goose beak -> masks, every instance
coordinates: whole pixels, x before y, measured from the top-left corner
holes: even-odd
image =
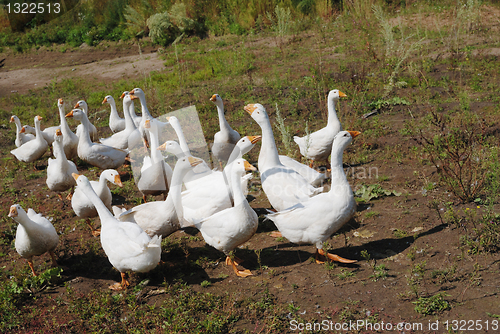
[[[106,96],[102,102],[102,104],[104,104],[108,102],[107,99],[107,98]]]
[[[60,129],[56,129],[56,132],[55,132],[57,136],[61,136],[62,134],[61,130]]]
[[[62,105],[64,102],[63,98],[59,98],[58,100],[58,104]]]
[[[258,135],[259,136],[248,136],[249,139],[252,144],[256,144],[260,139],[261,141],[262,136]]]
[[[202,163],[202,160],[201,159],[190,156],[189,155],[188,159],[192,167],[194,167]]]
[[[339,92],[339,97],[346,97],[348,96],[344,93],[340,91]]]
[[[66,113],[65,117],[73,117],[73,110],[72,110],[67,114]]]
[[[144,124],[144,128],[148,128],[148,130],[151,126],[150,121],[151,120],[147,119]]]
[[[36,117],[38,121],[41,121],[43,118],[41,116],[37,115]]]
[[[11,206],[8,216],[14,218],[12,217],[16,217],[18,216],[18,212],[16,206],[12,205],[14,206]]]
[[[215,94],[211,96],[213,97],[210,98],[210,101],[215,102],[216,100],[216,95]]]
[[[11,124],[13,122],[15,122],[14,116],[11,116],[10,120]]]
[[[348,131],[350,134],[352,138],[354,138],[362,133],[358,131]]]
[[[117,186],[122,187],[123,187],[123,184],[122,183],[119,175],[115,175],[114,180],[114,182]]]
[[[139,97],[136,97],[138,96],[131,94],[133,93],[129,93],[130,99],[132,100],[139,99]]]
[[[26,130],[25,126],[23,126],[20,131],[19,133],[25,133],[26,131]]]
[[[120,97],[120,99],[123,99],[125,96],[126,95],[125,92],[123,92]]]
[[[251,116],[252,114],[257,108],[255,105],[256,104],[249,104],[245,106],[244,109],[247,113],[248,112]]]
[[[246,171],[257,171],[257,169],[247,161],[245,160],[244,162],[244,166]]]
[[[157,150],[164,151],[166,150],[166,141],[165,143],[161,145],[158,147],[157,146]]]
[[[77,180],[78,179],[80,175],[75,173],[72,173],[72,175],[75,180],[76,182]]]
[[[74,107],[74,109],[81,107],[80,106],[79,102],[77,102]]]
[[[134,89],[130,91],[129,90],[129,95],[134,95],[134,91],[136,89]]]

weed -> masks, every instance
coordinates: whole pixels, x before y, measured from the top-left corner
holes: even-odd
[[[207,287],[211,286],[212,283],[209,281],[206,280],[202,281],[200,285],[201,285],[201,287],[207,288]]]
[[[372,277],[374,281],[378,281],[380,279],[385,279],[387,276],[387,272],[388,270],[385,264],[381,264],[377,266],[374,266],[374,274],[370,276],[371,279]]]
[[[408,236],[408,233],[406,231],[399,229],[395,228],[397,229],[394,229],[393,233],[395,237],[399,239],[404,238]]]
[[[276,104],[276,120],[278,124],[276,125],[281,134],[282,142],[285,147],[286,155],[291,156],[293,155],[293,150],[292,143],[293,141],[290,128],[284,124],[285,119],[282,117],[277,102]]]
[[[366,219],[373,217],[379,216],[380,214],[380,212],[373,210],[365,213],[365,218],[368,218]]]
[[[347,278],[356,276],[354,271],[350,271],[344,268],[341,268],[340,273],[337,273],[337,277],[342,280],[346,279]]]
[[[419,297],[417,301],[412,302],[415,306],[415,311],[420,314],[425,315],[432,315],[442,313],[442,312],[451,308],[449,303],[443,298],[449,295],[444,292],[440,292],[430,297]]]
[[[379,198],[381,197],[394,195],[395,196],[400,196],[401,194],[400,192],[388,190],[383,189],[381,185],[377,184],[374,184],[370,185],[363,185],[355,191],[355,196],[359,197],[361,201],[368,202],[374,198]]]

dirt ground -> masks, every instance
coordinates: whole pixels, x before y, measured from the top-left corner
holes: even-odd
[[[299,314],[302,319],[330,320],[341,323],[372,316],[376,323],[404,324],[401,330],[372,331],[383,333],[446,333],[444,322],[456,320],[491,321],[486,312],[497,314],[500,308],[498,276],[500,271],[500,254],[471,256],[460,247],[461,230],[444,224],[437,212],[428,205],[434,193],[443,190],[423,191],[424,180],[416,174],[416,170],[428,180],[437,180],[435,169],[423,166],[409,151],[416,143],[400,136],[399,131],[411,117],[406,113],[391,113],[383,116],[389,128],[386,134],[373,142],[364,142],[361,136],[355,139],[355,143],[344,155],[348,177],[353,188],[362,183],[380,183],[386,189],[402,192],[402,196],[390,196],[359,205],[355,216],[342,231],[331,238],[331,252],[359,261],[350,265],[327,266],[313,263],[314,247],[310,245],[298,245],[276,240],[268,234],[276,228],[270,221],[261,221],[257,234],[237,251],[237,255],[246,261],[242,264],[253,271],[254,276],[245,279],[239,278],[224,264],[224,255],[205,245],[200,233],[197,240],[185,238],[190,234],[177,232],[169,238],[180,239],[187,253],[163,251],[163,262],[151,277],[147,291],[157,292],[164,280],[169,283],[175,282],[172,273],[185,269],[186,256],[191,258],[204,257],[210,259],[183,278],[197,291],[222,294],[229,293],[242,298],[259,295],[266,285],[279,304],[297,306],[300,311],[288,315],[291,322]],[[136,77],[153,70],[163,71],[163,62],[153,48],[139,51],[137,45],[124,43],[107,47],[72,49],[64,52],[42,48],[33,53],[16,55],[3,53],[5,60],[0,70],[0,97],[17,92],[22,94],[74,75],[90,80],[101,81]],[[102,275],[94,269],[72,268],[72,264],[84,256],[80,251],[81,243],[88,242],[100,248],[99,241],[91,235],[85,225],[77,220],[67,203],[62,203],[54,193],[39,192],[38,187],[45,182],[45,177],[27,181],[17,178],[12,187],[35,193],[44,204],[43,211],[48,212],[55,210],[61,213],[57,221],[58,230],[64,231],[57,254],[61,265],[65,267],[63,275],[65,281],[78,292],[89,293],[95,289],[105,289],[119,278],[118,272]],[[444,291],[452,308],[436,316],[422,316],[415,312],[409,281],[415,264],[425,262],[425,275],[418,287],[420,295],[428,296]],[[362,166],[348,166],[349,158],[363,144],[379,148],[380,156],[369,163],[376,175],[367,175]],[[262,192],[250,191],[251,206],[262,216],[270,206]],[[235,329],[258,333],[264,332],[263,323],[255,319],[239,319]],[[8,270],[21,259],[14,249],[3,248],[5,256],[0,258],[0,265]],[[384,159],[383,151],[397,145],[404,158],[404,163]],[[375,280],[374,267],[383,264],[387,267],[387,277]],[[430,272],[454,268],[453,274],[445,279],[431,276]],[[1,215],[6,216],[11,203],[9,198],[1,197],[0,201]],[[102,251],[100,256],[92,262],[93,267],[110,266]],[[152,305],[162,300],[162,293],[152,293],[146,297],[146,302]],[[66,288],[61,285],[45,293],[55,296],[64,294]],[[251,162],[256,163],[260,143],[250,153]],[[133,274],[132,285],[149,276]],[[49,261],[48,254],[34,260],[37,265]],[[429,326],[437,320],[441,321],[438,330]],[[122,204],[124,198],[114,198],[114,204]],[[200,283],[207,280],[213,284],[203,288]],[[365,250],[371,255],[368,261],[361,253]],[[498,331],[482,329],[481,333],[493,333]],[[336,329],[331,332],[356,332]],[[43,169],[46,165],[46,160],[38,166]],[[388,176],[383,182],[377,176]],[[38,307],[35,299],[30,307]],[[363,328],[358,332],[372,332]],[[468,332],[462,329],[452,333]],[[2,145],[14,145],[3,141]],[[119,170],[129,171],[127,166]],[[294,332],[292,322],[289,331]]]

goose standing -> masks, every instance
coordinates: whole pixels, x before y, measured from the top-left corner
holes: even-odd
[[[80,109],[86,114],[88,119],[89,114],[88,111],[88,107],[87,103],[83,100],[80,100],[75,104],[74,109]],[[93,141],[97,140],[97,130],[95,126],[89,121],[88,126],[90,137],[92,141]],[[83,132],[83,125],[81,124],[77,126],[76,132],[76,136],[80,137]]]
[[[171,167],[165,162],[161,153],[158,149],[159,145],[158,121],[154,119],[145,121],[144,127],[150,136],[151,151],[150,156],[144,156],[143,165],[141,169],[141,175],[137,184],[138,189],[143,195],[144,202],[146,202],[146,195],[155,195],[164,194],[164,200],[169,190],[169,186],[171,182],[173,172]]]
[[[112,266],[120,272],[121,276],[121,282],[108,287],[114,290],[124,290],[130,285],[126,276],[126,271],[141,272],[149,272],[157,266],[161,259],[161,237],[155,236],[151,238],[144,231],[140,226],[134,223],[118,221],[98,196],[90,184],[89,180],[83,175],[73,174],[78,186],[96,208],[101,221],[101,230],[100,239],[102,247]]]
[[[155,235],[165,237],[176,231],[180,228],[180,221],[184,220],[183,207],[181,197],[182,180],[187,172],[203,161],[203,160],[189,156],[180,158],[177,162],[174,169],[169,192],[165,201],[155,201],[142,204],[120,214],[118,218],[121,221],[135,222],[151,237]]]
[[[125,123],[126,123],[125,119],[120,117],[117,111],[115,99],[110,95],[107,95],[102,102],[102,104],[108,103],[109,104],[111,109],[109,121],[109,126],[112,132],[115,133],[119,132],[125,129]],[[126,117],[125,114],[128,111],[124,111],[124,117]]]
[[[280,162],[276,145],[269,118],[265,109],[261,104],[250,104],[244,107],[244,108],[258,124],[262,130],[262,143],[258,161],[258,167],[261,177],[262,187],[267,196],[270,203],[276,211],[281,211],[296,204],[307,201],[310,197],[322,192],[323,188],[315,188],[307,182],[307,180],[294,170],[286,167]]]
[[[91,229],[94,236],[99,236],[99,230],[93,227],[89,218],[97,217],[98,212],[92,201],[86,197],[84,191],[77,186],[71,199],[71,205],[76,215],[80,218],[85,218],[87,224]],[[102,171],[98,181],[90,181],[90,184],[97,195],[107,208],[110,210],[112,209],[112,195],[110,190],[107,185],[107,181],[108,181],[120,187],[123,186],[119,175],[117,171],[112,169]]]
[[[107,138],[102,138],[99,140],[102,144],[119,149],[128,149],[129,139],[132,133],[136,128],[134,123],[128,112],[125,112],[125,127],[122,131],[115,133],[111,136]],[[132,101],[130,95],[125,95],[123,99],[124,110],[128,110]]]
[[[225,118],[224,111],[224,107],[223,102],[221,98],[218,94],[215,94],[209,99],[216,105],[218,114],[219,121],[220,131],[214,135],[214,142],[212,148],[212,152],[218,160],[220,165],[220,169],[222,170],[222,164],[228,161],[230,155],[233,149],[240,138],[240,134],[231,127]]]
[[[124,115],[127,110],[130,116],[133,120],[136,127],[139,127],[142,117],[135,114],[135,106],[133,100],[128,109],[128,110],[123,109]],[[129,95],[129,91],[124,91],[120,97],[122,99],[127,95]]]
[[[58,101],[58,107],[60,119],[61,125],[60,123],[60,127],[63,137],[63,146],[65,154],[68,159],[74,159],[77,155],[77,150],[79,139],[70,129],[65,117],[64,106],[64,101],[61,97]]]
[[[19,119],[16,115],[12,115],[10,119],[10,123],[14,122],[16,126],[16,136],[15,143],[16,147],[20,147],[23,144],[31,140],[35,139],[35,136],[32,134],[26,133],[22,131],[22,128],[21,123]]]
[[[62,200],[61,192],[63,192],[71,188],[74,189],[76,183],[72,175],[74,173],[78,173],[76,166],[72,161],[67,160],[64,152],[63,143],[63,136],[61,130],[57,129],[55,133],[55,137],[52,144],[53,148],[53,152],[55,159],[48,158],[47,176],[46,183],[50,190],[57,192],[58,197]],[[70,194],[68,198],[71,198]]]
[[[50,254],[53,266],[57,267],[54,251],[58,244],[59,238],[54,226],[50,222],[50,221],[41,215],[36,213],[33,209],[29,208],[27,214],[20,205],[16,204],[11,206],[8,216],[12,218],[19,223],[16,233],[15,245],[16,249],[20,256],[27,259],[30,268],[32,272],[33,276],[37,276],[33,264],[33,256],[39,256],[47,252]]]
[[[48,148],[48,144],[43,137],[40,127],[40,122],[42,119],[42,117],[37,115],[34,119],[36,134],[35,139],[27,142],[14,150],[10,151],[19,161],[28,162],[33,162],[42,157]]]
[[[245,277],[253,274],[247,269],[241,271],[235,266],[242,261],[238,259],[234,260],[230,257],[230,252],[240,245],[249,240],[256,232],[258,225],[258,216],[248,203],[241,188],[241,178],[245,175],[245,171],[256,171],[256,168],[251,165],[244,159],[237,159],[232,164],[230,173],[232,187],[232,191],[234,198],[234,205],[230,208],[218,212],[210,216],[200,220],[194,219],[192,224],[199,229],[206,243],[223,252],[226,256],[226,264],[232,266],[236,276]]]
[[[342,130],[342,127],[336,113],[335,106],[340,97],[347,97],[347,95],[336,89],[330,91],[328,95],[328,118],[327,125],[323,128],[306,136],[302,137],[294,136],[294,140],[297,144],[299,146],[300,152],[303,156],[311,160],[310,167],[313,166],[314,161],[327,161],[328,157],[331,152],[332,143],[335,136],[338,132]]]
[[[328,256],[331,260],[346,263],[352,263],[357,261],[344,259],[337,255],[325,253],[322,248],[324,243],[331,235],[342,227],[355,213],[356,205],[351,187],[348,182],[343,168],[342,159],[344,150],[351,142],[353,138],[360,134],[358,131],[341,131],[336,136],[332,145],[331,158],[331,182],[332,186],[329,192],[320,194],[302,203],[299,203],[285,210],[269,214],[265,217],[272,220],[282,235],[292,242],[297,244],[308,243],[313,243],[316,247],[316,262],[321,263],[319,257]]]
[[[89,131],[89,122],[86,114],[81,109],[75,109],[66,115],[66,117],[72,117],[81,122],[82,127],[82,131],[77,148],[77,152],[80,159],[94,166],[104,169],[115,169],[123,165],[128,152],[105,145],[97,143],[93,143],[90,138]]]

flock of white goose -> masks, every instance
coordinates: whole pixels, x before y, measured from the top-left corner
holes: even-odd
[[[336,90],[329,91],[328,100],[328,121],[325,127],[302,138],[294,137],[302,155],[311,160],[311,165],[307,166],[289,157],[278,154],[270,120],[262,104],[248,104],[244,108],[262,129],[262,136],[241,136],[226,122],[222,98],[216,94],[210,99],[217,107],[221,130],[215,134],[212,152],[220,163],[220,170],[212,170],[204,160],[192,156],[179,120],[173,115],[162,122],[152,116],[148,110],[144,93],[139,87],[122,94],[124,119],[118,115],[116,104],[112,96],[106,96],[103,101],[112,107],[108,125],[114,133],[111,137],[94,142],[98,133],[88,118],[88,105],[80,100],[67,115],[63,99],[57,100],[61,125],[40,130],[41,116],[34,117],[34,128],[23,126],[15,115],[10,118],[16,125],[16,148],[10,152],[20,161],[33,163],[44,155],[50,144],[55,159],[48,159],[46,184],[63,200],[61,193],[72,188],[68,198],[76,215],[85,219],[92,228],[89,218],[100,216],[101,231],[93,229],[92,234],[100,236],[101,245],[110,262],[121,274],[122,281],[109,287],[116,290],[125,289],[128,285],[126,271],[147,272],[159,265],[161,253],[161,239],[182,228],[193,227],[198,229],[206,242],[226,255],[226,262],[240,278],[252,275],[249,269],[238,270],[241,260],[232,255],[231,251],[251,238],[258,228],[258,217],[246,199],[248,182],[252,175],[245,172],[258,170],[242,158],[261,138],[262,142],[257,164],[263,190],[275,211],[270,211],[266,217],[274,222],[279,231],[274,236],[281,235],[295,243],[313,243],[316,247],[316,261],[321,264],[326,256],[333,260],[349,263],[354,262],[323,251],[323,243],[353,216],[356,207],[352,191],[344,172],[342,163],[343,151],[360,132],[343,131],[335,110],[335,103],[346,94]],[[49,251],[54,265],[57,265],[54,253],[59,237],[50,221],[30,208],[26,213],[19,204],[11,205],[9,216],[19,223],[15,243],[17,252],[27,260],[34,276],[33,257]],[[137,184],[144,197],[145,203],[128,209],[111,206],[112,196],[106,181],[122,186],[119,173],[115,170],[122,165],[134,149],[143,152],[143,162]],[[89,181],[86,176],[80,175],[73,161],[76,157],[103,170],[98,181]],[[321,185],[326,176],[312,168],[313,162],[327,160],[331,155],[331,189],[325,193]],[[171,126],[177,135],[178,141],[169,140],[160,145],[161,133]],[[177,162],[172,170],[161,151],[175,155]],[[164,194],[164,201],[145,202],[148,194]],[[68,125],[66,118],[74,118],[80,122],[75,134]],[[136,99],[140,100],[142,116],[136,116],[134,105]]]

